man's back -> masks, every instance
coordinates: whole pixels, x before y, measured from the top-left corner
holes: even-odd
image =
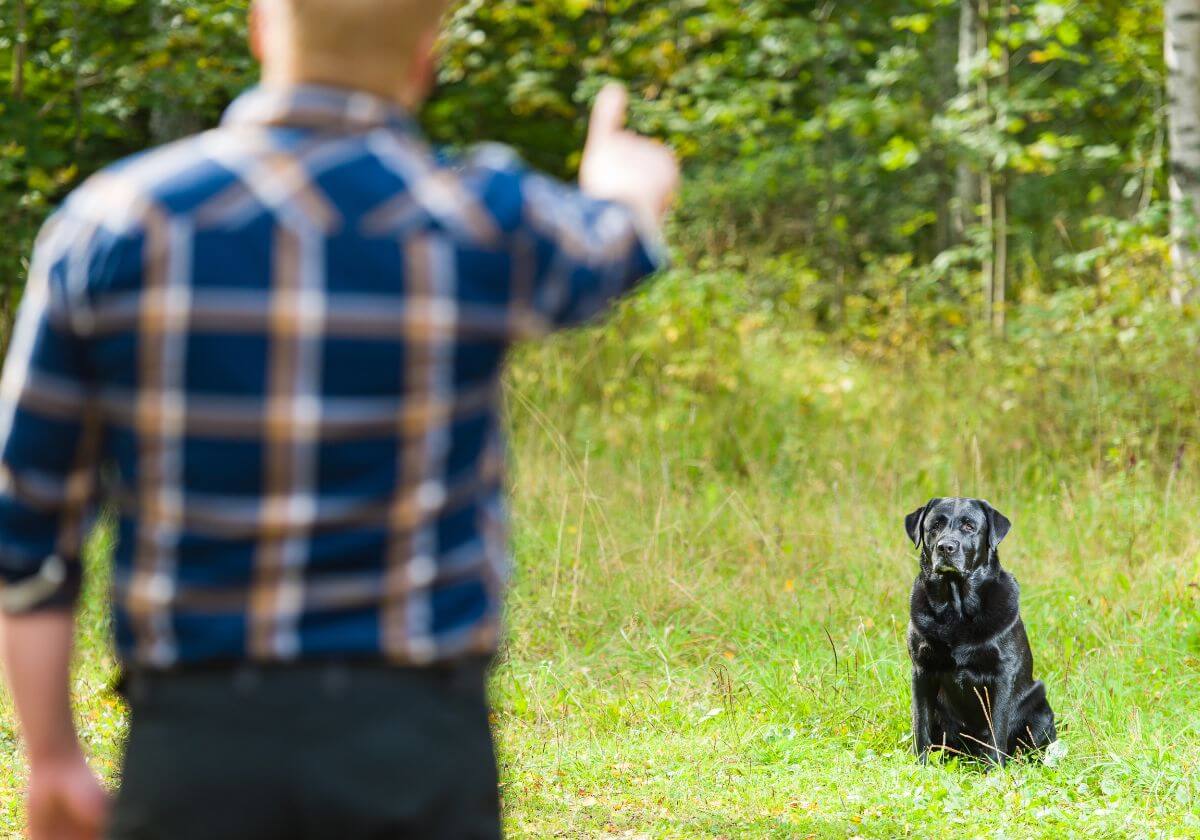
[[[74,488],[93,465],[107,463],[120,520],[115,575],[117,637],[126,664],[156,668],[218,660],[284,661],[328,656],[420,664],[493,651],[506,558],[498,373],[507,347],[519,337],[587,319],[653,267],[626,208],[589,199],[522,168],[503,150],[489,147],[456,167],[438,161],[403,112],[367,94],[308,86],[283,92],[255,89],[233,105],[220,129],[124,162],[92,179],[48,226],[39,246],[33,282],[46,277],[49,328],[30,341],[30,326],[20,328],[12,353],[31,356],[12,419],[24,445],[54,454],[41,472],[53,477],[71,449]],[[78,488],[72,505],[88,502]]]
[[[265,86],[238,99],[219,130],[125,161],[93,178],[70,198],[40,236],[0,386],[0,608],[5,662],[30,761],[29,826],[32,837],[128,840],[254,840],[345,837],[497,838],[502,824],[486,694],[486,668],[495,649],[506,558],[499,378],[504,355],[515,339],[587,320],[657,266],[652,246],[678,181],[678,165],[669,150],[623,129],[627,98],[619,87],[604,90],[593,112],[577,190],[523,169],[507,152],[491,147],[454,166],[436,159],[403,109],[418,107],[431,90],[441,0],[256,0],[250,22],[252,50],[263,59]],[[85,759],[71,718],[69,666],[84,533],[99,499],[111,499],[118,519],[113,613],[130,723],[116,805],[112,810]]]

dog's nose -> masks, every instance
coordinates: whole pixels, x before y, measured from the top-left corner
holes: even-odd
[[[937,547],[939,552],[944,555],[951,555],[958,551],[959,545],[958,541],[950,540],[943,540],[938,543]]]

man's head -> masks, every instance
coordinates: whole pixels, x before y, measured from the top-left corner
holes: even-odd
[[[434,73],[434,49],[439,23],[449,3],[444,0],[254,0],[251,19],[251,46],[263,66],[264,81],[269,84],[321,84],[365,90],[400,102],[411,109],[420,105],[432,88]]]
[[[935,498],[906,517],[906,529],[909,536],[921,551],[922,572],[933,579],[953,578],[962,579],[992,563],[996,549],[1012,527],[1010,521],[985,501],[974,499],[952,498]]]

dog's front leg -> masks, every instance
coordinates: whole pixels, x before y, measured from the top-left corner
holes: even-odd
[[[927,763],[933,743],[933,712],[938,690],[936,680],[922,667],[915,665],[912,676],[912,700],[913,744],[916,755],[922,764]]]
[[[985,705],[985,713],[988,721],[991,737],[986,749],[987,757],[996,766],[1004,766],[1011,757],[1007,752],[1010,736],[1011,723],[1013,719],[1012,708],[1012,692],[1008,686],[999,685],[986,688],[982,700]]]

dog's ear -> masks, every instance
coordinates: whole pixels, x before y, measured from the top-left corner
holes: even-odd
[[[920,547],[922,538],[922,529],[923,523],[926,513],[942,500],[941,498],[933,498],[924,506],[906,516],[905,522],[908,535],[912,541],[916,546]]]
[[[981,500],[980,504],[988,521],[990,546],[993,549],[997,548],[1011,530],[1011,521],[1004,515],[998,511],[989,503]]]

